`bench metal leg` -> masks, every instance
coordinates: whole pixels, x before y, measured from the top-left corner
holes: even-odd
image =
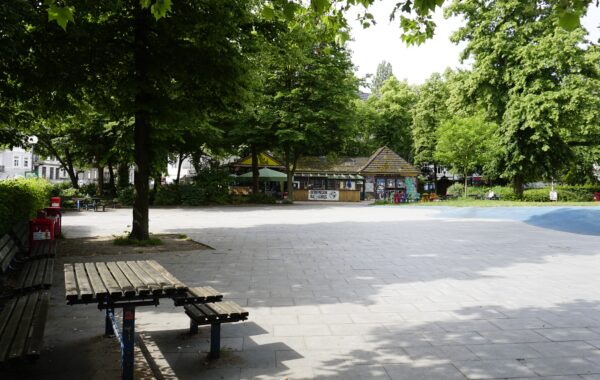
[[[113,322],[111,316],[111,312],[114,316],[114,309],[110,309],[108,307],[105,311],[106,315],[105,316],[105,335],[108,336],[114,335]]]
[[[134,354],[135,332],[135,306],[131,305],[125,305],[123,308],[123,328],[122,335],[123,339],[122,364],[122,380],[133,380],[134,376]]]
[[[220,330],[221,324],[219,323],[214,323],[210,325],[212,326],[211,327],[210,350],[209,359],[215,359],[219,358],[220,354]]]
[[[194,321],[191,318],[190,320],[190,334],[198,334],[198,324]]]

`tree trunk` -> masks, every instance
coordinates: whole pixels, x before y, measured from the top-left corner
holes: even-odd
[[[522,199],[524,190],[524,180],[522,176],[521,175],[517,175],[512,179],[512,184],[513,190],[516,195],[518,199]]]
[[[252,193],[256,195],[259,191],[259,177],[258,160],[258,156],[257,152],[256,147],[253,143],[251,146],[252,169]]]
[[[97,196],[102,197],[104,193],[104,167],[98,164],[97,169],[98,173],[97,188]]]
[[[467,179],[467,175],[466,173],[462,175],[464,175],[464,196],[466,199],[467,195],[468,184]]]
[[[289,202],[294,202],[293,176],[295,171],[298,158],[294,155],[292,155],[289,151],[285,153],[285,162],[287,177],[287,188],[288,198],[287,198]]]
[[[147,47],[149,16],[148,11],[142,10],[138,1],[135,6],[134,64],[135,68],[135,84],[136,88],[135,101],[134,146],[134,158],[136,165],[134,180],[135,193],[134,197],[132,229],[129,237],[139,240],[149,240],[149,185],[151,154],[151,127],[148,113],[150,96],[147,90],[148,85],[147,70],[149,62]]]
[[[111,197],[114,197],[116,194],[115,182],[115,178],[114,169],[111,161],[108,162],[109,176],[109,180],[108,184],[109,188],[109,193]]]
[[[44,145],[52,154],[59,162],[65,170],[69,176],[72,185],[74,189],[79,189],[78,178],[73,166],[73,162],[68,148],[65,148],[65,155],[64,159],[60,156],[58,152],[55,148],[51,143],[51,138],[46,138]],[[35,159],[32,155],[32,161]]]
[[[434,179],[433,177],[434,183],[435,193],[438,195],[444,195],[446,194],[441,194],[438,187],[439,183],[437,175],[438,166],[435,162],[433,165],[434,173]]]
[[[118,181],[117,185],[119,189],[125,188],[125,187],[129,186],[129,165],[125,163],[119,163],[117,171],[117,181]]]
[[[185,156],[183,153],[180,153],[178,159],[178,168],[176,178],[174,181],[174,183],[178,185],[180,181],[180,177],[183,160],[184,160]]]

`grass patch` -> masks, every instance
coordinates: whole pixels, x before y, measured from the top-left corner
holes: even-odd
[[[141,240],[130,238],[129,235],[125,235],[121,236],[116,236],[113,242],[114,245],[123,246],[153,246],[162,245],[163,241],[159,238],[150,236],[149,240]]]
[[[187,240],[190,238],[185,234],[178,234],[177,237],[177,239],[183,240]]]
[[[600,207],[600,202],[537,202],[515,201],[491,200],[486,200],[464,199],[456,199],[441,201],[429,202],[409,203],[393,204],[380,202],[376,202],[375,205],[388,206],[422,207],[546,207],[567,206],[590,207]]]

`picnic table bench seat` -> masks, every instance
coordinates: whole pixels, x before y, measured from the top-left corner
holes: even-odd
[[[0,364],[19,359],[34,359],[38,357],[41,349],[45,324],[47,316],[49,298],[48,291],[42,290],[10,299],[4,306],[0,313]]]
[[[185,312],[190,319],[190,334],[198,334],[198,325],[211,325],[210,350],[209,358],[214,359],[218,358],[220,354],[220,328],[221,324],[226,323],[237,322],[246,320],[249,314],[247,311],[234,302],[230,301],[222,301],[220,302],[207,303],[199,304],[190,304],[184,306]]]

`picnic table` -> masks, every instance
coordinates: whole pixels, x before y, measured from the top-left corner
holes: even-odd
[[[122,379],[133,379],[134,362],[135,314],[136,307],[147,306],[158,306],[160,299],[172,299],[176,306],[199,304],[220,301],[223,297],[210,287],[189,289],[157,262],[153,260],[125,261],[72,263],[64,264],[66,299],[68,305],[89,304],[97,304],[98,309],[105,310],[105,335],[116,335],[121,345]],[[117,307],[123,309],[123,323],[121,332],[116,321],[114,311]]]

